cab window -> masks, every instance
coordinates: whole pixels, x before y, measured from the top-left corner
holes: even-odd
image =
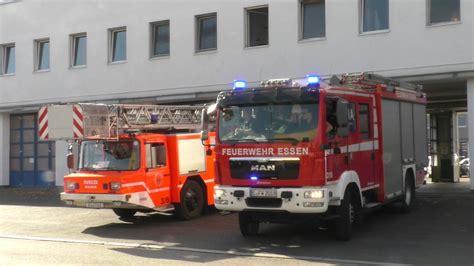
[[[166,153],[166,149],[164,143],[150,143],[146,144],[146,168],[149,169],[153,169],[162,167],[166,166],[166,160],[167,162]]]

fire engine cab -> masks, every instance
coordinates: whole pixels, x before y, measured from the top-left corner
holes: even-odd
[[[312,74],[305,79],[278,79],[261,82],[259,87],[248,87],[244,80],[236,80],[232,90],[220,92],[215,107],[207,110],[203,115],[204,128],[208,115],[217,116],[217,134],[214,148],[216,155],[216,185],[214,189],[215,207],[220,210],[239,212],[240,231],[244,236],[258,234],[260,222],[287,223],[299,218],[314,218],[327,221],[329,225],[335,229],[336,237],[341,240],[349,240],[351,233],[352,224],[361,220],[362,214],[371,209],[388,203],[399,202],[403,211],[408,212],[415,197],[415,189],[423,184],[424,168],[427,162],[426,117],[425,110],[426,96],[421,91],[421,86],[401,82],[370,73],[354,73],[331,78],[327,84]],[[204,129],[201,140],[207,141],[210,135]]]
[[[208,205],[213,205],[212,191],[214,184],[213,155],[207,156],[197,132],[200,128],[202,106],[113,105],[97,104],[69,104],[67,105],[50,105],[42,107],[39,112],[39,132],[41,140],[68,140],[72,145],[79,144],[79,158],[74,159],[72,148],[68,156],[68,167],[75,170],[64,178],[64,191],[60,197],[66,204],[79,207],[112,209],[121,218],[130,218],[137,212],[156,212],[167,214],[172,211],[184,220],[198,217]]]

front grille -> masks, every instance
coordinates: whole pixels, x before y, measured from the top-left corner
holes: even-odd
[[[257,207],[274,208],[278,208],[282,206],[282,199],[280,198],[248,198],[244,201],[246,201],[247,206],[252,207]]]
[[[257,159],[253,158],[245,158],[232,158],[229,160],[231,175],[233,179],[249,179],[254,176],[261,180],[286,180],[297,179],[299,174],[300,161],[299,158],[261,158]]]

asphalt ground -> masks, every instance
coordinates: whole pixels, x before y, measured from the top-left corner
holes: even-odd
[[[428,184],[418,191],[412,213],[402,215],[397,207],[384,208],[367,216],[363,224],[354,229],[352,240],[348,242],[337,242],[330,231],[310,223],[287,225],[264,224],[258,237],[243,238],[238,231],[237,214],[224,215],[214,212],[192,221],[180,221],[173,217],[155,214],[139,216],[130,221],[121,221],[109,210],[98,210],[64,207],[55,191],[36,192],[6,189],[0,189],[0,243],[24,243],[24,254],[17,252],[19,257],[30,258],[32,247],[40,245],[62,246],[66,249],[75,244],[78,249],[93,250],[94,245],[101,246],[95,250],[107,250],[101,254],[112,254],[119,253],[118,257],[127,257],[120,262],[130,261],[134,258],[145,259],[144,263],[201,263],[224,264],[233,260],[238,264],[264,264],[273,260],[273,264],[329,263],[340,264],[424,264],[451,265],[474,265],[474,193],[470,193],[468,184]],[[107,263],[110,258],[96,255],[88,255],[89,261],[96,263]],[[0,262],[3,255],[13,259],[8,248],[0,248]],[[10,260],[11,264],[16,264],[16,260]]]

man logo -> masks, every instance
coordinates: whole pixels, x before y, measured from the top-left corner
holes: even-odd
[[[276,166],[274,165],[252,165],[251,167],[251,171],[274,171],[276,170]]]

